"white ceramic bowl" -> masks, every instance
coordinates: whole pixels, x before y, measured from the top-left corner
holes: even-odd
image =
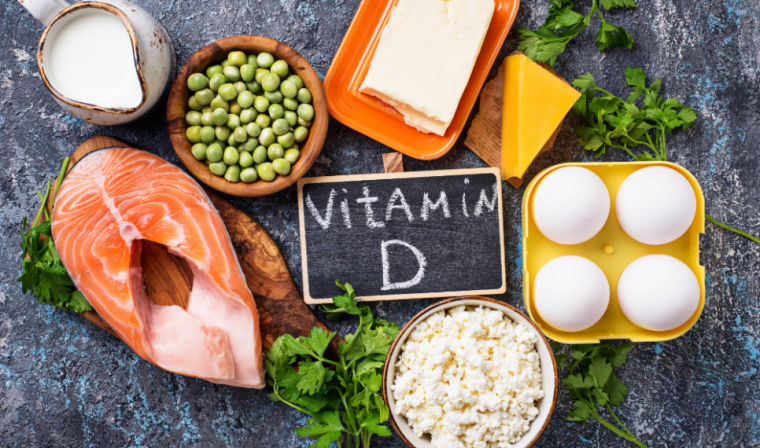
[[[534,445],[547,426],[556,404],[558,385],[557,365],[549,342],[535,324],[524,314],[515,308],[502,302],[487,297],[458,297],[441,301],[423,310],[415,316],[402,328],[391,347],[383,369],[383,396],[390,409],[390,421],[397,434],[412,448],[432,448],[431,437],[426,434],[421,438],[416,436],[404,417],[395,412],[395,401],[391,389],[396,373],[396,366],[401,350],[412,328],[431,315],[442,310],[462,305],[478,307],[483,306],[499,310],[515,322],[519,323],[535,333],[538,337],[536,348],[540,358],[544,396],[537,404],[539,414],[531,424],[529,430],[517,443],[513,444],[513,448],[527,448]]]

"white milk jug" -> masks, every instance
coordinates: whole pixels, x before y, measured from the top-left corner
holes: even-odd
[[[41,78],[58,103],[69,113],[79,119],[99,125],[116,125],[131,122],[149,113],[157,104],[173,79],[175,71],[175,57],[172,44],[164,28],[138,6],[124,0],[110,0],[90,1],[70,5],[62,0],[20,0],[21,4],[38,20],[46,26],[39,43],[37,58]]]

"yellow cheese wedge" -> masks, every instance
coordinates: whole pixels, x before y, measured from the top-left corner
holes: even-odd
[[[532,162],[540,152],[552,146],[563,120],[581,94],[557,74],[531,60],[523,54],[518,53],[508,56],[505,60],[505,75],[502,132],[502,152],[501,157],[502,177],[516,187],[521,185],[523,176]]]

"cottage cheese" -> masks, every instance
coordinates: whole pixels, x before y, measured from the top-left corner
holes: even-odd
[[[534,347],[538,340],[537,335],[522,325],[513,322],[501,311],[489,308],[460,306],[436,313],[414,327],[404,345],[397,364],[396,378],[391,388],[396,402],[394,411],[405,417],[417,436],[430,433],[435,448],[505,448],[516,442],[529,430],[530,424],[538,414],[536,401],[544,396],[539,356]]]

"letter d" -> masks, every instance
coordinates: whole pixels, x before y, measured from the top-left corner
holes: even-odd
[[[410,244],[400,240],[390,240],[381,242],[381,250],[383,274],[383,285],[381,289],[383,291],[408,288],[419,284],[424,276],[425,268],[427,264],[424,255],[415,247]],[[417,273],[411,280],[393,283],[390,282],[390,266],[388,256],[387,247],[392,244],[401,245],[411,250],[418,262],[419,267]]]

